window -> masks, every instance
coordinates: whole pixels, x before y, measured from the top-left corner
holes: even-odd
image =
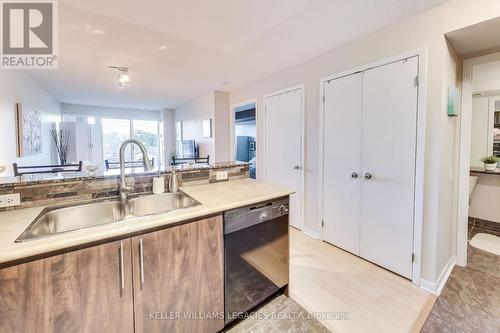
[[[120,119],[102,118],[102,128],[103,150],[103,156],[104,160],[110,160],[115,161],[119,160],[119,148],[123,142],[131,137],[131,129],[130,120],[124,119]],[[125,156],[125,160],[131,161],[131,147],[129,146],[126,151]]]
[[[143,120],[113,119],[107,118],[102,118],[103,148],[104,159],[115,161],[119,161],[119,149],[122,143],[129,138],[133,138],[138,140],[144,144],[150,160],[154,158],[154,166],[157,168],[161,159],[160,144],[160,125],[159,121]],[[128,161],[142,161],[142,155],[139,149],[133,145],[126,147],[125,158]]]
[[[153,157],[155,162],[154,163],[157,167],[159,160],[159,121],[137,120],[133,120],[133,138],[138,140],[143,143],[146,148],[150,161]],[[136,149],[134,157],[135,161],[141,160],[142,156],[140,152]]]
[[[63,113],[62,118],[64,122],[70,122],[85,123],[91,126],[95,126],[97,131],[101,131],[102,145],[102,155],[97,158],[103,165],[106,160],[116,163],[119,159],[119,150],[122,143],[126,140],[132,138],[136,139],[143,143],[147,151],[150,160],[154,158],[154,167],[159,167],[163,157],[162,144],[163,122],[155,120],[144,120],[120,118],[109,118],[96,115],[74,114]],[[142,155],[136,145],[130,145],[126,148],[125,155],[126,161],[142,161]],[[135,171],[140,172],[137,168]]]
[[[77,122],[77,116],[67,114],[63,114],[63,122]]]

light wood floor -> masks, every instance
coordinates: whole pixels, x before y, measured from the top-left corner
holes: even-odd
[[[317,319],[335,333],[368,332],[373,333],[377,332],[390,333],[419,332],[435,300],[434,296],[413,285],[410,281],[355,256],[327,243],[315,240],[291,227],[290,234],[291,249],[290,288],[290,296],[309,312],[345,312],[349,313],[350,320]]]

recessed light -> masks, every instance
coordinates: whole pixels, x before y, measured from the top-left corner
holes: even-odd
[[[159,50],[166,50],[167,48],[167,46],[165,45],[163,45],[159,47]]]
[[[100,35],[104,34],[104,31],[99,29],[96,29],[92,31],[92,33]]]

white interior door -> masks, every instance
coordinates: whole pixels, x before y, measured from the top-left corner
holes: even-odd
[[[324,240],[359,256],[360,210],[360,204],[361,144],[362,94],[362,74],[358,73],[327,82],[324,86],[324,94],[325,98],[323,118],[323,202],[323,217],[324,223],[323,234]]]
[[[362,154],[361,217],[360,256],[408,278],[412,276],[412,259],[413,237],[415,182],[417,106],[417,87],[415,81],[418,71],[418,58],[414,57],[407,60],[401,61],[365,71],[363,79]]]
[[[265,99],[265,177],[267,182],[287,187],[295,190],[295,194],[292,194],[290,198],[290,224],[295,227],[300,229],[302,224],[302,139],[303,133],[302,118],[304,98],[303,97],[303,88],[297,89],[267,97]]]

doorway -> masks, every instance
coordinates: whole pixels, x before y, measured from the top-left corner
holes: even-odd
[[[252,101],[250,102],[232,106],[231,119],[232,126],[231,127],[231,151],[233,156],[233,160],[240,162],[248,162],[249,166],[250,178],[256,179],[257,171],[256,165],[257,151],[257,129],[256,106],[256,102]]]
[[[304,200],[303,196],[304,190],[304,121],[305,104],[304,97],[305,85],[299,85],[275,92],[264,96],[265,118],[265,181],[271,183],[293,189],[295,193],[290,196],[290,225],[298,229],[302,228],[303,222]]]
[[[498,205],[500,196],[500,82],[494,79],[500,76],[500,52],[465,60],[463,71],[463,88],[460,142],[459,215],[457,239],[457,264],[461,266],[471,266],[477,268],[475,260],[478,252],[484,257],[499,255],[500,251],[500,205]],[[487,274],[492,272],[482,272]]]

